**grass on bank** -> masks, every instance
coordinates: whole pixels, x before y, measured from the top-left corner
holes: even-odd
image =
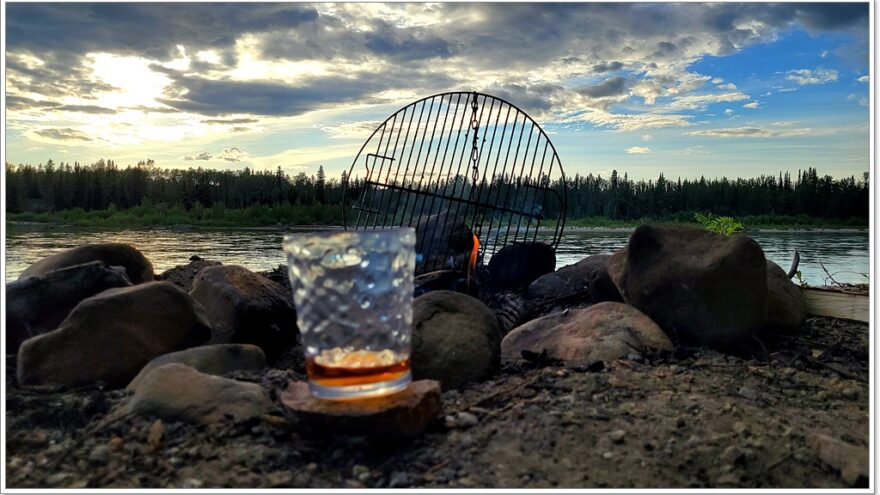
[[[342,210],[338,205],[301,205],[279,204],[275,205],[256,205],[241,209],[230,209],[220,206],[206,208],[199,205],[187,210],[179,206],[167,207],[145,205],[122,210],[113,207],[103,210],[86,211],[80,208],[49,212],[33,212],[7,213],[7,220],[13,222],[32,222],[69,225],[81,227],[116,228],[160,227],[188,225],[203,227],[260,227],[280,225],[343,225]],[[810,217],[806,215],[791,216],[779,215],[737,216],[747,231],[759,229],[868,228],[868,220],[856,218],[841,220]],[[566,220],[566,227],[619,228],[633,228],[643,223],[680,224],[698,225],[692,212],[655,217],[646,217],[630,220],[621,220],[604,217],[589,217]]]

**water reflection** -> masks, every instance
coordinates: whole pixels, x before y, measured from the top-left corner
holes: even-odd
[[[146,229],[141,230],[105,231],[86,229],[15,225],[8,227],[6,243],[6,281],[14,280],[27,266],[43,257],[81,244],[93,242],[125,242],[136,246],[152,261],[157,272],[185,263],[192,254],[229,264],[238,264],[253,270],[269,270],[285,262],[281,248],[282,232],[262,230]],[[820,265],[821,261],[839,282],[866,283],[869,270],[869,232],[757,232],[751,234],[762,246],[768,258],[788,270],[795,248],[801,252],[801,272],[810,285],[824,285],[825,274]],[[611,253],[625,245],[630,232],[569,232],[563,235],[557,254],[557,267],[573,263],[591,254]]]

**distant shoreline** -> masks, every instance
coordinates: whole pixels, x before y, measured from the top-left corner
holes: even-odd
[[[55,227],[118,230],[170,230],[174,231],[193,230],[236,230],[277,232],[319,230],[328,230],[343,229],[338,225],[275,225],[253,226],[221,226],[190,224],[157,225],[113,226],[95,225],[97,226],[79,225],[62,222],[43,222],[7,220],[6,224],[10,226],[35,227]],[[832,226],[814,227],[790,226],[792,227],[773,227],[747,228],[743,233],[749,234],[754,232],[767,233],[802,232],[825,233],[858,233],[869,232],[870,228],[836,227]],[[564,228],[564,233],[613,233],[632,232],[637,226],[568,226]],[[658,222],[662,225],[699,226],[695,223],[668,223]],[[538,227],[538,232],[547,233],[554,232],[554,227]]]

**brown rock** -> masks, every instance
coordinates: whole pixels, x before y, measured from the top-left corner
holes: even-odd
[[[95,261],[24,278],[6,285],[6,331],[7,353],[16,353],[22,342],[31,337],[55,330],[79,302],[109,288],[130,286],[131,283],[123,271],[110,268],[101,261]]]
[[[851,486],[867,487],[869,476],[869,447],[859,447],[823,434],[812,433],[807,438],[807,444],[814,449],[821,460],[833,468],[839,471],[843,480]]]
[[[168,421],[184,421],[206,424],[228,421],[237,422],[261,416],[271,408],[272,404],[266,392],[257,384],[238,381],[201,373],[190,367],[175,362],[158,367],[141,380],[128,406],[130,412],[145,416],[155,416]]]
[[[569,364],[588,366],[599,361],[609,361],[621,358],[643,349],[659,349],[672,350],[672,344],[660,328],[647,316],[628,305],[612,302],[605,302],[583,309],[576,309],[552,314],[529,322],[515,329],[503,339],[501,346],[502,362],[517,362],[523,360],[523,352],[538,354],[546,353],[547,358],[561,360]]]
[[[212,266],[222,265],[220,262],[204,260],[194,256],[189,263],[185,265],[178,265],[165,271],[159,275],[160,279],[171,283],[179,287],[188,292],[192,289],[192,284],[194,279],[202,269]]]
[[[767,325],[769,329],[786,332],[790,332],[798,330],[806,320],[807,315],[804,297],[800,288],[789,279],[787,273],[774,262],[767,260],[767,271],[768,301],[767,312],[768,316]]]
[[[346,434],[355,435],[364,435],[382,439],[414,437],[419,434],[434,420],[441,414],[440,382],[432,380],[413,381],[406,390],[388,396],[342,401],[329,401],[316,398],[309,391],[307,382],[291,382],[287,389],[280,395],[280,400],[288,417],[315,432],[330,435]]]
[[[201,346],[162,355],[149,362],[128,385],[127,389],[132,390],[136,389],[141,380],[150,372],[160,366],[171,363],[177,363],[187,365],[203,373],[220,376],[238,370],[255,371],[266,368],[266,357],[260,348],[250,344],[220,344],[216,345]]]
[[[79,386],[101,381],[111,388],[121,388],[128,384],[148,362],[159,355],[203,344],[210,338],[211,328],[202,308],[180,289],[166,282],[153,282],[130,287],[110,289],[82,301],[61,324],[57,330],[29,339],[23,343],[18,354],[18,380],[24,385],[60,384],[72,386]]]
[[[140,251],[130,245],[122,243],[99,243],[79,246],[44,258],[31,265],[20,274],[19,280],[31,276],[43,274],[62,268],[78,265],[95,261],[101,261],[110,266],[122,266],[131,282],[136,285],[154,280],[153,266]]]
[[[433,291],[414,299],[411,362],[413,376],[417,379],[441,380],[444,388],[457,388],[485,378],[497,367],[500,342],[500,329],[493,313],[479,300],[460,293],[448,291]]]
[[[767,302],[767,269],[764,254],[757,242],[744,235],[725,236],[698,228],[642,225],[633,232],[626,247],[611,257],[608,267],[609,274],[626,302],[647,314],[677,342],[692,345],[706,345],[723,351],[751,340],[751,335],[765,326]]]
[[[213,323],[214,331],[211,342],[215,344],[230,343],[245,343],[259,346],[270,360],[275,360],[281,353],[297,344],[296,314],[290,292],[279,285],[243,267],[234,265],[222,265],[204,268],[195,278],[191,294],[193,298],[204,306]]]

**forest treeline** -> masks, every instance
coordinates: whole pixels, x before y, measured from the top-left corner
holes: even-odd
[[[327,178],[322,166],[313,176],[302,172],[291,176],[278,169],[274,171],[190,169],[163,169],[150,160],[122,168],[109,159],[87,165],[50,162],[36,166],[6,164],[6,206],[8,212],[55,212],[65,210],[123,210],[136,207],[159,210],[240,209],[255,207],[303,206],[313,211],[322,205],[341,205],[345,178]],[[719,215],[746,216],[765,215],[806,216],[834,220],[868,219],[869,185],[867,171],[858,180],[854,177],[835,179],[828,175],[820,176],[815,168],[808,168],[793,177],[785,173],[754,178],[668,179],[662,174],[655,180],[633,180],[614,171],[608,178],[592,174],[569,177],[565,183],[544,179],[542,184],[561,192],[567,188],[567,218],[602,217],[620,220],[661,219],[699,211],[710,211]],[[558,203],[548,198],[541,207],[546,217],[558,214]],[[514,191],[523,184],[501,180],[497,186]],[[358,190],[360,183],[354,183],[349,192]]]

